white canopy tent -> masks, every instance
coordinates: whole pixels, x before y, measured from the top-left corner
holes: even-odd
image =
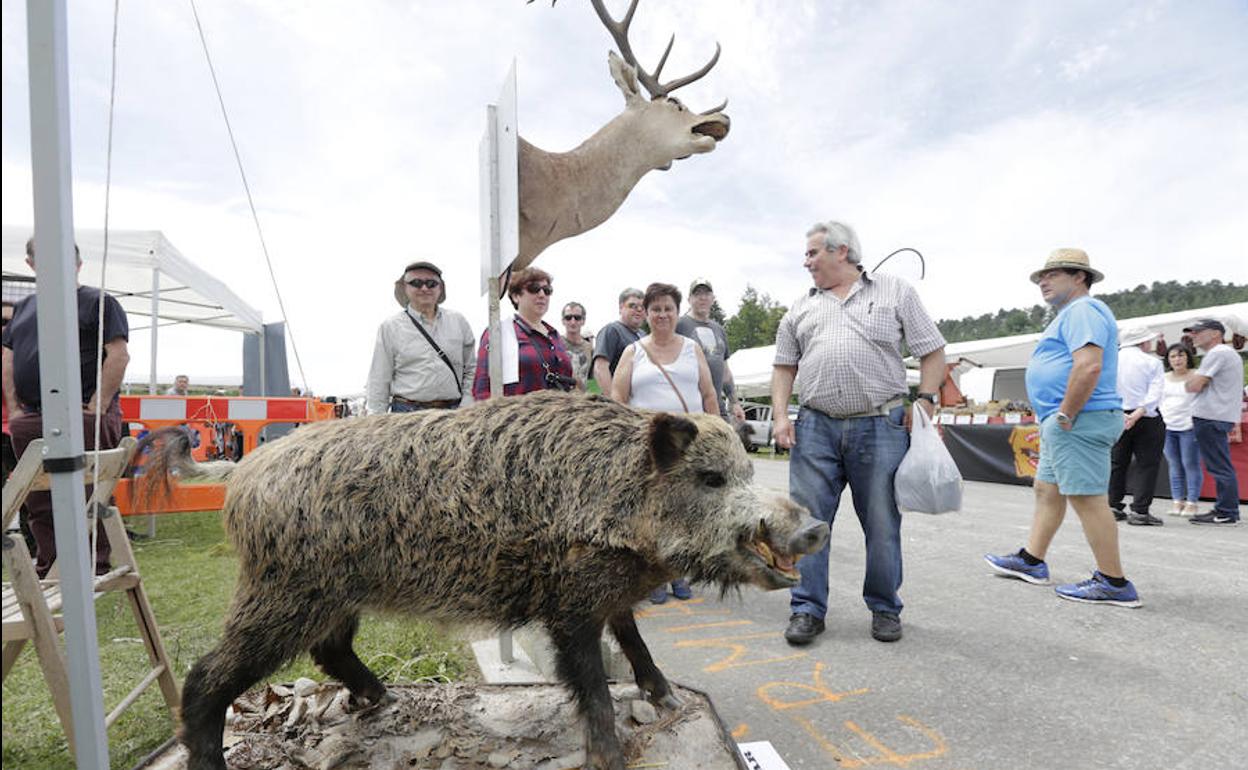
[[[728,360],[728,364],[732,372],[737,395],[742,398],[754,398],[770,395],[770,386],[776,345],[770,345],[745,349],[734,352]],[[920,380],[918,370],[906,369],[907,385],[916,386]],[[793,387],[794,394],[800,393],[801,381],[800,371]]]
[[[1200,318],[1217,318],[1227,327],[1228,333],[1248,334],[1248,303],[1229,304],[1118,320],[1120,331],[1141,327],[1160,333],[1170,343],[1178,342],[1183,334],[1182,329]],[[1007,368],[1012,367],[1025,367],[1041,334],[1029,334],[955,343],[947,346],[945,351],[948,363],[962,362],[970,366]]]
[[[158,327],[185,324],[258,334],[263,334],[262,314],[239,297],[222,282],[187,259],[159,231],[109,230],[108,261],[103,287],[118,300],[132,322],[131,331],[151,329],[151,355],[150,386],[155,388],[158,342]],[[4,225],[2,233],[3,274],[6,299],[33,292],[33,273],[25,262],[25,245],[34,227]],[[84,263],[79,277],[81,284],[99,286],[104,253],[104,231],[100,229],[79,229],[74,233]],[[13,291],[21,283],[29,284],[30,292]],[[147,317],[147,324],[134,322]]]
[[[1025,368],[1040,334],[1029,334],[955,343],[946,346],[947,363],[958,364],[952,375],[965,395],[979,401],[987,401],[996,397],[1023,398],[1021,370]],[[1120,333],[1129,329],[1144,328],[1161,334],[1168,344],[1179,342],[1183,335],[1183,328],[1201,318],[1213,318],[1222,322],[1228,331],[1228,340],[1232,334],[1248,335],[1248,303],[1228,304],[1118,320]]]
[[[156,316],[162,324],[187,323],[254,333],[262,332],[262,316],[220,281],[188,260],[158,231],[110,230],[107,272],[104,288],[118,300],[131,318]],[[29,280],[34,275],[25,263],[25,244],[33,231],[33,227],[4,225],[2,237],[3,274],[5,279]],[[79,229],[74,233],[84,262],[80,278],[85,285],[98,285],[104,247],[104,231],[99,229]]]
[[[1021,368],[1026,366],[1040,334],[1028,334],[948,344],[945,349],[947,362],[960,364],[955,373],[955,379],[962,372],[979,367],[1004,368]],[[1228,333],[1237,333],[1248,336],[1248,303],[1229,304],[1119,320],[1119,330],[1141,327],[1161,333],[1170,343],[1180,341],[1184,327],[1201,318],[1216,318],[1227,327]],[[775,344],[736,351],[729,360],[738,395],[747,398],[769,395],[771,374],[775,351]],[[910,385],[918,384],[917,360],[907,358],[907,378]],[[800,373],[793,392],[800,392]]]

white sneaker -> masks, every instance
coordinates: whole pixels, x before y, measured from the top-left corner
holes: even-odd
[[[1197,502],[1186,502],[1181,516],[1188,517],[1195,516],[1200,514],[1200,509]]]
[[[1169,511],[1169,515],[1176,516],[1185,516],[1186,506],[1185,501],[1177,500],[1172,502],[1171,508]]]

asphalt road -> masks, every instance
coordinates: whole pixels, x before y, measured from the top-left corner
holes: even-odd
[[[905,767],[914,770],[986,770],[990,768],[1227,768],[1248,766],[1248,527],[1200,527],[1165,515],[1165,527],[1121,527],[1123,562],[1144,603],[1141,609],[1081,605],[1059,599],[1050,588],[993,576],[981,555],[1019,548],[1025,538],[1031,518],[1031,488],[967,482],[962,512],[940,516],[906,514],[903,524],[905,563],[903,641],[885,645],[869,637],[870,616],[860,596],[863,567],[862,534],[846,493],[832,536],[831,596],[827,630],[810,648],[791,648],[781,636],[788,617],[788,593],[747,590],[738,600],[701,587],[691,602],[672,601],[643,611],[638,622],[660,667],[674,680],[708,692],[718,712],[739,741],[770,741],[791,768]],[[1055,581],[1074,582],[1090,575],[1093,560],[1072,510],[1048,557]],[[787,462],[756,460],[757,483],[787,491]],[[1168,508],[1168,501],[1157,501],[1155,513]]]

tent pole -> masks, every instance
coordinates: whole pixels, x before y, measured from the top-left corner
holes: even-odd
[[[150,298],[151,335],[150,346],[149,394],[154,395],[158,394],[157,358],[158,352],[158,320],[160,273],[159,267],[152,270],[152,284]],[[154,538],[156,534],[156,517],[153,513],[146,517],[146,531],[148,536]]]
[[[150,297],[151,336],[150,343],[149,395],[157,395],[158,391],[157,370],[158,336],[158,317],[160,273],[159,268],[154,268],[152,272],[152,283]]]
[[[110,766],[104,713],[93,589],[94,553],[89,553],[84,493],[84,434],[80,372],[73,223],[69,112],[67,11],[65,1],[27,0],[31,157],[36,248],[39,263],[37,283],[42,413],[45,446],[44,467],[50,474],[56,542],[58,547],[72,720],[70,739],[78,768],[106,768]]]

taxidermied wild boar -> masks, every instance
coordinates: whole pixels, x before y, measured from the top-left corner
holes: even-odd
[[[747,583],[774,590],[797,583],[796,559],[825,543],[829,529],[783,498],[763,499],[750,485],[753,469],[736,435],[719,416],[640,412],[601,397],[545,392],[482,403],[465,410],[382,415],[310,424],[253,452],[238,463],[193,463],[184,432],[155,433],[145,478],[149,491],[168,483],[170,473],[229,479],[223,521],[242,561],[239,581],[220,644],[192,667],[183,689],[182,734],[193,770],[224,767],[221,743],[226,709],[247,688],[305,649],[328,675],[342,681],[357,704],[377,703],[386,689],[351,649],[362,610],[398,610],[448,621],[484,621],[505,629],[536,621],[546,626],[556,651],[558,677],[570,690],[587,722],[587,757],[594,768],[624,769],[599,642],[604,626],[609,627],[629,660],[640,688],[655,702],[674,705],[667,680],[653,663],[630,609],[658,586],[682,575],[727,590]]]

